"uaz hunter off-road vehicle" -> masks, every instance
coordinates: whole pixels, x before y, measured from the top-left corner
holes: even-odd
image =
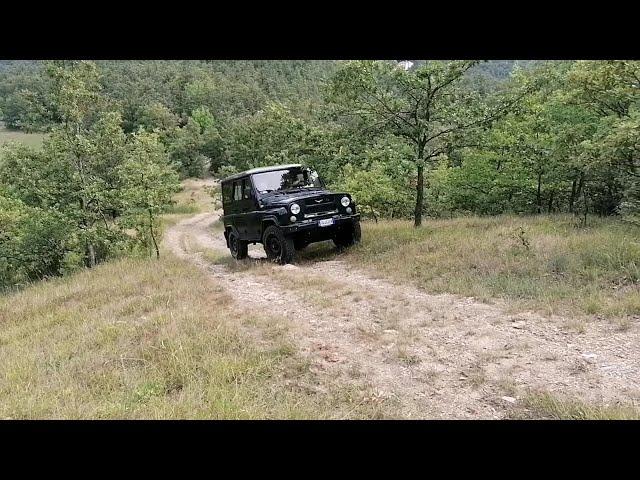
[[[239,259],[247,258],[248,244],[262,243],[269,259],[282,264],[292,262],[296,250],[302,249],[312,242],[332,240],[338,248],[348,247],[360,241],[361,231],[356,205],[349,194],[328,192],[316,172],[299,164],[293,164],[252,169],[230,176],[221,181],[224,214],[223,218],[225,239],[233,257]]]

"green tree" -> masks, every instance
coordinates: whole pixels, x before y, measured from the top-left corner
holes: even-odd
[[[176,127],[168,142],[168,149],[170,158],[172,162],[180,172],[183,177],[202,177],[210,159],[203,152],[206,140],[200,126],[193,118],[189,118],[187,123],[183,128]]]
[[[276,163],[293,163],[304,162],[313,149],[310,143],[312,139],[311,128],[302,120],[294,115],[288,108],[281,104],[273,102],[267,105],[265,109],[250,117],[239,119],[224,132],[227,137],[226,146],[226,153],[228,162],[240,170]]]
[[[389,62],[371,61],[356,61],[347,63],[336,72],[330,83],[330,98],[339,113],[348,117],[355,117],[363,123],[364,127],[389,131],[408,140],[414,147],[414,160],[417,171],[416,193],[414,219],[416,227],[421,225],[423,212],[425,166],[451,149],[452,144],[459,146],[465,143],[465,132],[488,124],[512,108],[522,95],[506,99],[490,108],[468,89],[461,88],[459,84],[467,71],[478,63],[477,61],[454,61],[450,62],[428,61],[413,71],[406,71]]]
[[[157,134],[141,132],[133,135],[127,149],[125,160],[118,168],[117,172],[122,182],[121,194],[124,207],[123,225],[134,228],[136,232],[136,239],[142,243],[151,244],[158,259],[160,255],[158,244],[158,217],[171,202],[173,194],[179,190],[179,182],[177,173],[169,166],[164,148]]]
[[[69,235],[71,230],[68,220],[54,210],[28,206],[19,200],[12,198],[0,190],[0,289],[20,285],[28,281],[59,275],[71,267],[69,254],[74,248],[74,237]]]
[[[380,164],[375,164],[366,170],[355,169],[352,165],[348,165],[344,168],[343,177],[343,181],[340,185],[341,188],[351,193],[359,206],[361,212],[365,215],[370,215],[377,221],[380,215],[393,217],[394,211],[398,209],[398,204],[401,200],[398,197],[396,187],[391,177],[387,175],[384,170],[384,166]]]
[[[110,110],[112,104],[101,96],[99,80],[95,65],[84,62],[49,64],[48,71],[54,80],[54,105],[63,122],[53,128],[40,152],[16,144],[6,149],[0,161],[0,185],[9,196],[24,203],[28,207],[61,216],[65,221],[67,242],[89,267],[112,256],[123,253],[142,240],[143,235],[131,236],[130,231],[146,232],[155,226],[140,215],[140,209],[146,205],[145,213],[155,219],[156,209],[163,202],[170,203],[164,193],[172,171],[157,134],[128,135],[123,131],[120,113]],[[134,162],[135,155],[140,155],[138,167],[146,173],[144,188],[140,187],[136,190],[129,171],[123,165]],[[158,195],[152,198],[149,190],[157,187]],[[135,196],[135,192],[142,196],[139,200]]]
[[[640,143],[638,142],[640,126],[640,61],[614,61],[577,61],[567,76],[568,91],[566,100],[587,110],[596,117],[595,131],[582,145],[582,155],[588,158],[589,163],[598,174],[592,183],[592,194],[595,206],[601,213],[612,213],[617,211],[634,214],[638,212],[637,182],[640,175]]]
[[[157,131],[161,133],[162,137],[166,139],[169,133],[179,126],[180,121],[180,117],[163,104],[159,102],[154,102],[140,107],[136,118],[133,122],[136,128],[142,127],[149,131]]]

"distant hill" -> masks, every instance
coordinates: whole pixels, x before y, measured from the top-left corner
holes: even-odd
[[[516,66],[526,69],[533,67],[542,62],[537,60],[490,60],[483,61],[476,66],[470,69],[466,74],[466,83],[473,89],[482,93],[488,93],[501,88],[509,78]],[[398,64],[406,70],[412,71],[424,64],[425,60],[398,60]]]
[[[541,61],[535,60],[490,60],[481,63],[470,70],[468,75],[482,77],[491,81],[500,82],[508,79],[514,68],[517,65],[523,68],[530,68]],[[418,68],[426,60],[397,60],[404,65],[410,65],[410,70]]]
[[[18,67],[27,67],[36,66],[39,61],[35,60],[0,60],[0,71],[2,71]]]

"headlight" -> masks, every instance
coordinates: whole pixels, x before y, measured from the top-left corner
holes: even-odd
[[[300,213],[300,207],[297,203],[293,203],[290,207],[290,210],[292,214],[296,215]]]
[[[349,198],[349,197],[344,196],[346,197],[342,197],[341,202],[341,203],[343,207],[347,207],[351,202]]]

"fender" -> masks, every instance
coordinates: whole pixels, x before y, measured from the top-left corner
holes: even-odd
[[[233,232],[235,234],[239,237],[240,236],[238,231],[236,227],[233,225],[226,224],[225,227],[224,235],[227,247],[228,249],[229,247],[229,232]]]
[[[260,227],[260,238],[263,234],[265,229],[265,224],[273,224],[279,227],[282,225],[278,214],[282,215],[284,213],[280,211],[283,210],[286,216],[286,208],[278,208],[273,210],[269,214],[265,215],[261,218]]]

